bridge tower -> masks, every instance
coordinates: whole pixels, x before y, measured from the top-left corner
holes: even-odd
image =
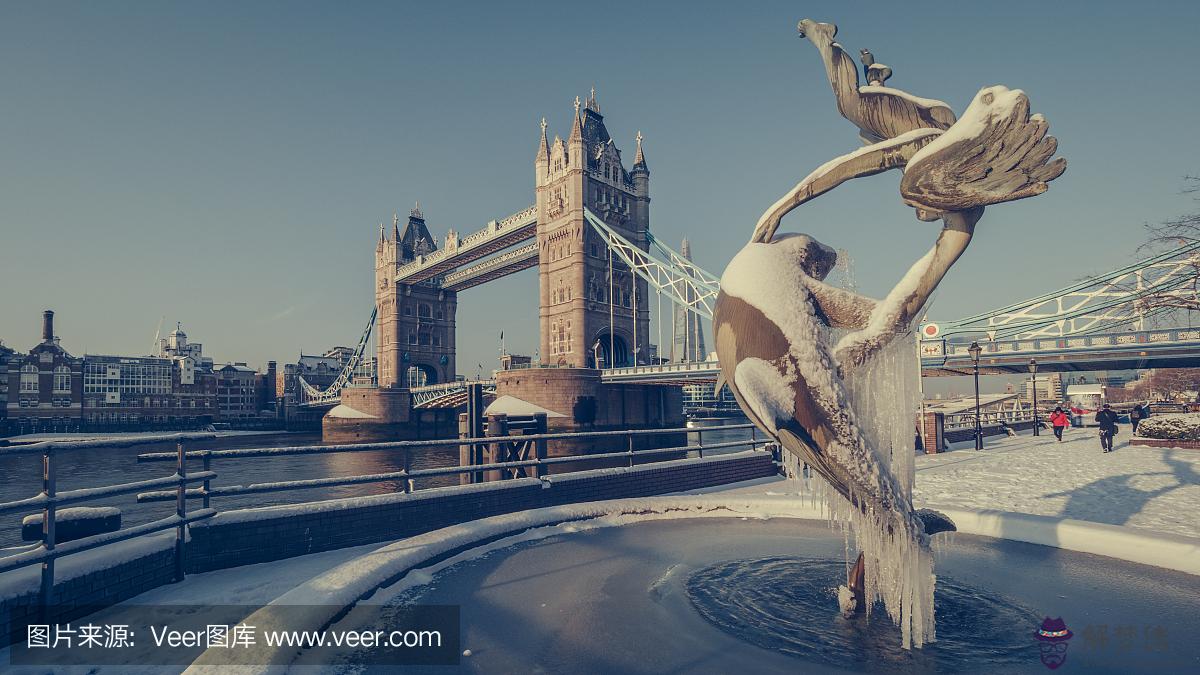
[[[412,209],[404,229],[400,229],[398,216],[394,216],[392,238],[388,240],[382,223],[375,255],[377,323],[377,362],[379,387],[407,387],[452,381],[455,376],[455,321],[457,300],[455,291],[447,291],[434,284],[422,282],[407,284],[395,282],[396,268],[437,249],[437,244],[427,227],[418,205]]]
[[[541,354],[543,362],[569,367],[626,366],[649,361],[649,310],[646,283],[615,258],[610,262],[609,250],[583,218],[585,206],[624,237],[646,251],[649,222],[649,172],[642,149],[642,138],[639,131],[634,165],[626,170],[621,153],[607,131],[593,90],[584,104],[575,98],[575,115],[567,142],[558,137],[549,143],[543,118],[540,143],[535,160],[539,265]]]

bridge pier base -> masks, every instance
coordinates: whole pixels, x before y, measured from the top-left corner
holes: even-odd
[[[322,441],[326,443],[345,443],[452,438],[457,435],[457,417],[452,409],[413,409],[410,392],[406,389],[386,387],[347,387],[341,391],[341,404],[328,412],[322,419]]]
[[[547,425],[549,433],[636,429],[677,428],[685,426],[681,388],[668,385],[602,383],[600,370],[577,368],[535,368],[496,372],[496,397],[511,396],[549,411]],[[546,451],[548,457],[623,451],[630,449],[628,440],[615,438],[611,440],[549,440]],[[686,433],[632,436],[633,450],[685,446]],[[598,460],[594,466],[575,464],[569,470],[627,465],[624,459]],[[671,459],[671,455],[659,454],[647,458],[647,462]]]

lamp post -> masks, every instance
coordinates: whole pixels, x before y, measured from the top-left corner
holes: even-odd
[[[1040,436],[1038,412],[1037,393],[1036,374],[1038,366],[1036,359],[1031,359],[1028,367],[1031,374],[1033,409],[1033,436]]]
[[[982,350],[978,342],[971,342],[973,343],[967,348],[973,362],[974,370],[975,410],[975,430],[974,434],[975,442],[975,450],[979,451],[983,449],[983,439],[980,418],[979,366],[979,360]]]

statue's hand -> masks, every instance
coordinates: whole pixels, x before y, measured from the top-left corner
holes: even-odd
[[[799,21],[797,27],[799,37],[803,38],[807,38],[817,44],[828,44],[832,43],[837,33],[837,26],[834,24],[817,22],[807,18]]]
[[[901,182],[901,194],[905,203],[929,214],[951,211],[965,211],[973,208],[1031,197],[1046,191],[1049,183],[1064,172],[1067,160],[1060,158],[1050,161],[1058,147],[1054,136],[1047,136],[1048,124],[1042,115],[1029,115],[1029,101],[1023,92],[995,86],[983,89],[978,93],[962,117],[940,137],[917,152],[909,161]]]

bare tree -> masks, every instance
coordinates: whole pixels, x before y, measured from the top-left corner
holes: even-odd
[[[1169,315],[1179,310],[1200,310],[1200,255],[1193,254],[1186,263],[1191,269],[1181,276],[1180,281],[1162,289],[1147,294],[1140,299],[1137,309],[1140,314]],[[1200,207],[1188,213],[1162,222],[1145,225],[1150,237],[1140,250],[1146,253],[1160,253],[1191,244],[1200,243]],[[1185,186],[1183,193],[1193,195],[1193,201],[1200,203],[1200,176],[1184,176]]]

